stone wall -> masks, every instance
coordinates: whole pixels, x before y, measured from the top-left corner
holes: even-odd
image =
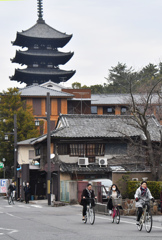
[[[133,199],[123,199],[122,204],[122,208],[124,209],[120,210],[121,214],[121,215],[130,216],[136,215],[136,213],[135,200]],[[96,212],[106,214],[108,213],[107,208],[107,204],[105,204],[97,203],[95,208]],[[160,200],[156,200],[153,204],[152,210],[152,214],[155,215],[161,215],[161,213],[162,212],[158,211],[158,205],[160,202]]]

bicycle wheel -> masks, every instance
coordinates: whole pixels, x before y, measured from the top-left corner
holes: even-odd
[[[87,209],[84,221],[85,225],[87,223],[88,215],[89,213],[87,212],[89,212],[88,207]]]
[[[152,226],[152,216],[151,212],[146,212],[145,224],[145,228],[148,233],[151,232]]]
[[[90,224],[93,225],[95,221],[95,213],[94,208],[90,208],[89,211],[89,216]]]
[[[118,206],[116,209],[115,217],[114,221],[115,219],[116,224],[119,224],[120,222],[120,212]]]

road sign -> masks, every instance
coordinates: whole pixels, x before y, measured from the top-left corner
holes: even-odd
[[[4,166],[4,165],[1,161],[0,163],[0,168],[3,168]]]

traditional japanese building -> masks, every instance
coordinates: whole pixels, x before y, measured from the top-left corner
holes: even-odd
[[[16,51],[15,57],[10,60],[14,63],[18,63],[22,65],[27,65],[27,67],[22,69],[15,69],[15,74],[9,78],[12,80],[15,80],[21,83],[23,82],[29,85],[36,83],[40,84],[46,82],[50,80],[56,83],[64,82],[70,79],[76,72],[72,70],[70,71],[60,70],[59,65],[65,64],[70,60],[74,53],[72,52],[67,52],[65,53],[58,50],[58,48],[63,48],[70,40],[72,36],[58,31],[46,24],[43,18],[43,13],[42,0],[38,0],[38,19],[36,24],[27,30],[21,32],[17,32],[16,40],[12,44],[23,48],[27,48],[27,50],[22,50]]]

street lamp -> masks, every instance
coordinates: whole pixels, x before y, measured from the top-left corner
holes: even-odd
[[[4,176],[4,180],[5,178],[5,164],[4,164],[6,160],[5,158],[2,158],[3,164]]]

